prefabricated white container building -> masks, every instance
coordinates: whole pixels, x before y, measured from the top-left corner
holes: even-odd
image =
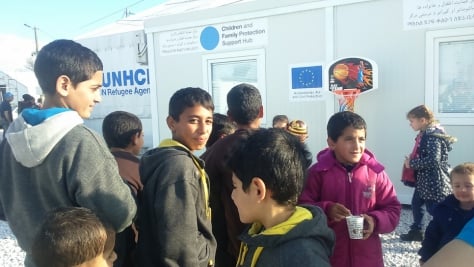
[[[232,85],[241,82],[256,84],[264,98],[264,127],[270,126],[273,115],[286,114],[292,119],[302,119],[309,124],[308,145],[314,155],[326,146],[326,121],[339,108],[333,95],[327,93],[327,74],[322,75],[322,86],[299,97],[294,93],[292,70],[295,66],[322,66],[324,70],[333,61],[340,58],[361,57],[370,59],[378,65],[378,88],[356,98],[355,111],[364,117],[368,125],[367,146],[384,165],[396,188],[400,201],[410,203],[412,190],[399,182],[404,157],[411,151],[416,133],[409,126],[405,113],[415,106],[425,104],[432,108],[448,132],[459,139],[449,157],[451,165],[474,160],[473,152],[474,146],[474,33],[474,7],[471,1],[385,0],[344,0],[322,1],[294,0],[258,0],[232,3],[209,9],[152,18],[145,21],[144,29],[147,36],[153,141],[156,146],[160,139],[170,137],[170,132],[166,125],[169,98],[178,89],[190,86],[202,87],[213,95],[217,112],[226,113],[225,95]],[[455,91],[462,91],[463,97],[455,97]]]
[[[365,58],[376,64],[374,76],[378,82],[377,87],[359,96],[355,103],[355,111],[364,117],[368,125],[367,146],[385,166],[403,203],[410,203],[412,190],[399,182],[404,157],[411,151],[416,133],[409,126],[405,113],[415,106],[425,104],[434,110],[437,117],[449,133],[459,138],[449,158],[452,166],[468,161],[473,161],[474,131],[474,1],[440,0],[329,0],[325,1],[293,0],[199,0],[191,1],[171,0],[136,15],[77,38],[83,44],[97,52],[104,62],[104,87],[102,91],[103,102],[95,108],[92,118],[85,123],[99,131],[104,116],[113,110],[124,110],[137,114],[145,125],[145,148],[157,146],[160,140],[171,135],[166,123],[169,97],[178,89],[190,86],[202,87],[210,92],[216,105],[216,112],[226,113],[226,93],[234,85],[242,81],[256,85],[262,93],[265,113],[262,127],[270,127],[273,115],[284,114],[291,119],[302,119],[309,125],[309,138],[307,144],[314,156],[326,146],[326,123],[329,117],[339,109],[337,98],[328,92],[329,75],[327,70],[331,62],[345,58]],[[309,82],[294,74],[296,69],[323,70],[312,74]]]

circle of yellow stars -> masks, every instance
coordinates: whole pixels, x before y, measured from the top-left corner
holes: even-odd
[[[298,79],[300,84],[306,87],[310,86],[314,82],[315,78],[315,76],[314,72],[309,69],[303,69],[299,74]]]

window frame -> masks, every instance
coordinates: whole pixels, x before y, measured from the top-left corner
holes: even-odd
[[[266,71],[265,56],[265,49],[254,49],[252,50],[246,50],[222,53],[208,54],[202,56],[203,84],[208,87],[208,92],[214,97],[213,87],[212,72],[212,65],[216,63],[229,63],[238,61],[253,60],[257,61],[257,82],[255,85],[259,90],[262,98],[262,102],[264,113],[261,123],[262,127],[265,127],[267,121],[266,116],[266,96],[267,96],[265,75]],[[227,107],[227,103],[224,103],[226,107]],[[223,111],[215,111],[221,113]],[[226,110],[223,114],[226,114]]]
[[[474,113],[462,113],[464,112],[454,113],[440,112],[440,104],[439,100],[440,88],[440,48],[443,43],[454,42],[471,41],[474,46],[474,27],[467,27],[465,28],[457,28],[444,30],[430,31],[426,32],[426,58],[425,89],[425,103],[429,106],[431,106],[435,116],[442,124],[449,125],[474,125]]]

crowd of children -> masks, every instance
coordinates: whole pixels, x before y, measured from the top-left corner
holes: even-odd
[[[41,109],[25,108],[19,117],[12,122],[0,147],[0,218],[8,222],[22,249],[26,251],[25,267],[60,266],[104,267],[159,266],[194,267],[257,266],[383,266],[383,255],[379,234],[392,232],[399,223],[401,206],[392,183],[383,166],[366,146],[367,126],[362,116],[350,111],[337,112],[330,117],[327,126],[327,147],[317,154],[315,164],[305,142],[308,137],[308,125],[302,120],[290,120],[284,115],[275,115],[271,129],[260,128],[263,111],[262,101],[258,88],[244,83],[232,87],[227,96],[228,115],[215,113],[211,95],[201,88],[189,87],[177,90],[170,98],[167,124],[172,136],[139,157],[144,142],[142,124],[138,117],[128,112],[114,111],[104,118],[101,136],[83,125],[83,119],[88,118],[94,105],[100,102],[100,88],[102,84],[102,63],[94,52],[71,40],[56,40],[42,48],[36,59],[34,70],[46,99]],[[407,117],[413,130],[419,131],[412,154],[404,162],[405,168],[414,170],[414,192],[412,204],[414,222],[409,233],[400,238],[409,241],[422,241],[420,264],[433,267],[448,260],[439,255],[455,255],[461,251],[473,251],[474,199],[474,163],[460,164],[450,171],[448,155],[454,141],[435,120],[431,111],[423,104],[409,111]],[[360,239],[349,234],[348,216],[358,216],[363,222]],[[421,221],[423,216],[422,204],[433,217],[423,237]],[[205,149],[205,153],[198,157],[193,152]],[[459,260],[457,267],[468,263]]]

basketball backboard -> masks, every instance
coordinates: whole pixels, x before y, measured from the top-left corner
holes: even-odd
[[[354,89],[358,89],[361,94],[377,89],[378,85],[378,72],[377,65],[372,60],[358,57],[351,57],[349,58],[345,58],[339,59],[330,64],[327,70],[329,91],[333,93],[337,90]]]

